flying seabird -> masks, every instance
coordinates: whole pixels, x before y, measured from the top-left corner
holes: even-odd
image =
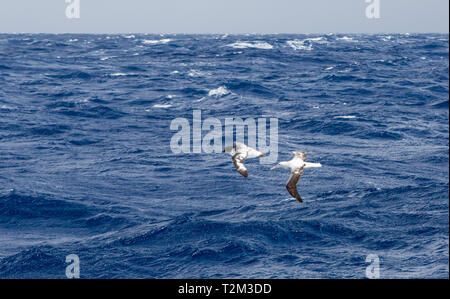
[[[303,173],[303,170],[307,168],[318,168],[323,166],[319,163],[310,163],[306,162],[306,152],[301,152],[295,151],[293,159],[289,161],[281,162],[270,170],[273,170],[278,168],[287,169],[291,171],[291,175],[287,183],[286,187],[291,196],[301,203],[304,202],[303,201],[297,190],[297,185]]]
[[[244,163],[247,158],[256,158],[263,157],[265,154],[245,145],[237,142],[232,145],[234,146],[229,146],[225,148],[224,153],[229,153],[232,157],[233,162],[238,172],[243,176],[247,178],[248,176],[248,171],[245,166]]]

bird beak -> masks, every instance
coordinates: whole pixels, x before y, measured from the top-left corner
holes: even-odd
[[[275,166],[270,169],[271,171],[277,169],[278,168],[278,164],[277,166]]]

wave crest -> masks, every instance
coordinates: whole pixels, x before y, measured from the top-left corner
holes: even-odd
[[[249,48],[260,49],[269,50],[273,49],[273,46],[270,44],[266,42],[234,42],[236,43],[229,44],[226,46],[231,47],[237,49],[244,49]]]

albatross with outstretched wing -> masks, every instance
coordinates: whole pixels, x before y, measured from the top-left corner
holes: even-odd
[[[265,154],[245,145],[241,143],[236,142],[231,146],[225,148],[224,153],[228,153],[232,156],[232,160],[238,172],[244,177],[248,178],[248,171],[244,163],[247,158],[259,158],[264,156]]]
[[[291,196],[301,203],[304,201],[299,194],[297,189],[297,185],[303,173],[304,169],[309,168],[317,168],[323,166],[319,163],[310,163],[306,162],[306,152],[294,152],[294,158],[289,161],[281,162],[270,170],[273,170],[278,168],[287,169],[291,171],[291,175],[286,185],[286,189],[287,189]]]

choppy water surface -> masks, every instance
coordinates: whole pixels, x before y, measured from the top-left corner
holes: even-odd
[[[448,35],[294,35],[198,36],[176,35],[0,35],[0,278],[26,277],[65,278],[66,255],[77,254],[81,260],[81,276],[89,278],[364,278],[368,253],[380,256],[382,278],[414,277],[448,278],[449,214],[449,107],[448,84],[449,60]],[[249,160],[250,177],[246,180],[235,171],[229,157],[222,155],[174,155],[169,146],[171,137],[170,122],[177,117],[192,119],[192,110],[201,110],[204,117],[275,117],[279,119],[279,160],[290,160],[292,150],[306,150],[310,161],[321,162],[325,167],[305,172],[300,183],[300,192],[305,201],[302,205],[290,200],[284,186],[289,174],[285,172],[269,172],[270,165],[259,165],[257,160]]]

